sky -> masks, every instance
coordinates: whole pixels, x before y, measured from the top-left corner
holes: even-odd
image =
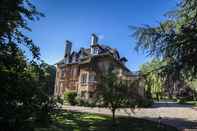
[[[46,17],[42,18],[38,21],[34,22],[29,22],[29,26],[33,31],[26,34],[31,37],[36,44],[40,47],[41,51],[41,58],[46,62],[50,64],[54,64],[64,57],[65,40],[70,40],[73,44],[72,50],[78,50],[82,47],[89,47],[91,34],[94,33],[99,37],[99,43],[102,44],[108,45],[118,50],[121,56],[125,56],[128,60],[127,65],[131,70],[135,71],[139,70],[140,65],[150,60],[143,52],[136,52],[134,48],[136,44],[136,40],[132,36],[132,30],[128,27],[130,26],[155,25],[160,21],[165,19],[164,15],[167,11],[172,10],[176,7],[176,0],[34,0],[33,2],[36,6],[38,10],[45,14]]]

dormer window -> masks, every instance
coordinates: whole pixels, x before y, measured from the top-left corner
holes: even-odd
[[[75,54],[73,54],[72,59],[72,63],[73,63],[77,62],[77,55]]]
[[[99,51],[99,49],[97,48],[93,48],[93,53],[94,55],[98,55]]]

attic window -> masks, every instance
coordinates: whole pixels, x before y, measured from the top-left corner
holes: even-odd
[[[75,54],[72,58],[72,63],[75,63],[76,61],[76,56]]]
[[[96,55],[99,53],[99,49],[98,48],[94,48],[93,50],[93,54]]]

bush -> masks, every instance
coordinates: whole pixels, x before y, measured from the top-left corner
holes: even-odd
[[[77,101],[77,105],[87,107],[95,107],[96,106],[95,103],[89,100],[83,100],[85,99],[78,98]]]
[[[148,99],[141,99],[136,101],[136,105],[138,105],[138,107],[142,107],[146,108],[147,107],[151,107],[154,102],[152,101],[154,100]]]
[[[181,104],[185,104],[186,100],[184,99],[179,99],[178,98],[177,103]]]
[[[76,96],[77,98],[77,93],[75,92],[65,92],[64,95],[64,101],[65,103],[69,103],[71,105],[76,105],[77,103]]]
[[[177,103],[181,104],[185,104],[190,105],[197,106],[197,102],[196,101],[184,98],[179,98],[178,100],[177,98]]]

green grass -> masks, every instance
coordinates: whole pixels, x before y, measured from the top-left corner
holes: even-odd
[[[174,128],[169,126],[164,125],[160,125],[157,123],[141,119],[131,118],[125,117],[121,117],[117,118],[117,122],[116,126],[112,126],[112,119],[110,116],[91,114],[86,113],[70,112],[62,112],[61,115],[56,116],[54,120],[53,124],[51,124],[49,128],[39,128],[35,131],[178,131]]]
[[[188,105],[197,106],[197,101],[187,100],[183,99],[179,99],[176,101],[180,104],[184,104]]]
[[[186,104],[191,104],[189,105],[197,106],[197,101],[186,101]]]

